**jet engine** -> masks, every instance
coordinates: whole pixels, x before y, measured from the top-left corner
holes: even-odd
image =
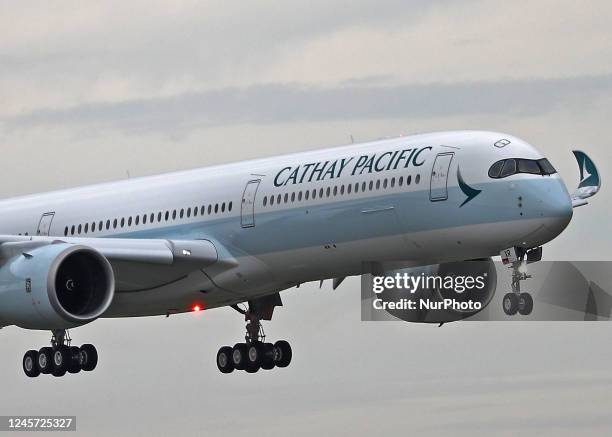
[[[425,323],[446,323],[471,317],[486,307],[494,296],[497,284],[497,275],[495,265],[491,258],[485,259],[446,263],[410,268],[403,268],[392,270],[386,270],[378,282],[385,285],[383,291],[379,290],[374,297],[377,301],[373,302],[375,310],[383,310],[397,318],[410,322]],[[377,279],[373,276],[372,281]]]
[[[52,330],[57,329],[67,329],[86,324],[100,317],[109,307],[114,296],[114,275],[110,264],[104,256],[95,250],[88,247],[59,242],[38,247],[26,248],[17,255],[4,260],[0,272],[0,326],[13,325],[28,329]]]

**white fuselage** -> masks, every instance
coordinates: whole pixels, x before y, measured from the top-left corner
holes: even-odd
[[[145,265],[130,267],[129,279],[117,283],[117,294],[108,316],[136,316],[188,311],[195,301],[208,308],[241,302],[315,280],[361,274],[369,270],[369,263],[399,260],[415,265],[492,256],[511,246],[535,247],[556,237],[571,220],[571,205],[565,186],[557,175],[518,174],[504,179],[491,179],[487,173],[493,162],[506,158],[543,159],[535,148],[516,138],[502,134],[483,132],[449,132],[413,136],[127,180],[0,201],[0,233],[65,237],[106,237],[191,240],[205,239],[215,243],[221,259],[233,259],[232,266],[213,266],[186,273],[169,269],[152,272]],[[479,193],[471,198],[458,183],[459,173],[464,182]],[[510,142],[500,147],[499,140]]]

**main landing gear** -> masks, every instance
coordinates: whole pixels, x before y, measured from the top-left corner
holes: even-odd
[[[245,343],[236,343],[233,347],[224,346],[219,349],[216,360],[218,369],[223,373],[230,373],[236,370],[243,370],[249,373],[256,373],[261,369],[270,370],[276,367],[285,368],[290,364],[292,357],[292,350],[290,345],[287,341],[281,340],[274,343],[265,342],[266,337],[260,320],[270,320],[274,306],[282,305],[278,296],[278,304],[269,305],[268,297],[263,307],[260,302],[249,301],[249,310],[246,311],[236,306],[232,307],[245,316],[246,326]]]
[[[514,251],[510,256],[507,250],[502,252],[502,260],[506,263],[511,263],[512,273],[511,291],[504,296],[502,305],[505,313],[511,316],[518,314],[523,315],[528,315],[532,313],[534,302],[531,294],[521,291],[521,282],[533,277],[527,273],[527,264],[534,262],[540,261],[542,256],[542,247],[527,251],[520,248],[508,249]]]
[[[43,347],[38,351],[34,350],[30,350],[25,353],[22,364],[24,372],[28,377],[36,377],[42,374],[51,374],[56,377],[64,376],[67,373],[79,373],[81,370],[86,371],[91,371],[95,369],[98,361],[98,356],[96,348],[90,344],[85,344],[80,347],[75,346],[71,346],[71,339],[67,330],[54,330],[51,342],[51,347]]]

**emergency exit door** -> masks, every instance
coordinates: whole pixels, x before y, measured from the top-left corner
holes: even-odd
[[[246,186],[243,195],[241,205],[241,224],[243,228],[251,227],[255,227],[255,219],[254,215],[255,201],[257,191],[261,180],[259,179],[249,181]]]
[[[54,216],[55,212],[50,212],[43,214],[40,220],[37,231],[36,235],[43,236],[47,236],[50,234],[50,230],[51,226]]]
[[[447,187],[448,181],[448,176],[451,164],[454,154],[453,152],[449,152],[445,153],[441,153],[437,155],[432,169],[430,185],[430,201],[440,201],[447,200],[448,196],[448,191]]]

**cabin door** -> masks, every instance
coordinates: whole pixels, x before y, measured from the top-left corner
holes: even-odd
[[[255,218],[254,214],[256,194],[260,184],[261,180],[257,179],[258,180],[252,180],[248,182],[243,193],[241,205],[241,224],[243,228],[254,227],[255,225]]]
[[[36,235],[41,236],[48,236],[50,232],[51,225],[54,218],[55,212],[49,212],[44,214],[43,214],[40,220],[36,234]]]
[[[448,175],[450,167],[454,154],[453,152],[448,152],[444,153],[437,154],[432,170],[430,184],[430,201],[440,201],[447,200],[448,196],[447,184],[448,180]]]

